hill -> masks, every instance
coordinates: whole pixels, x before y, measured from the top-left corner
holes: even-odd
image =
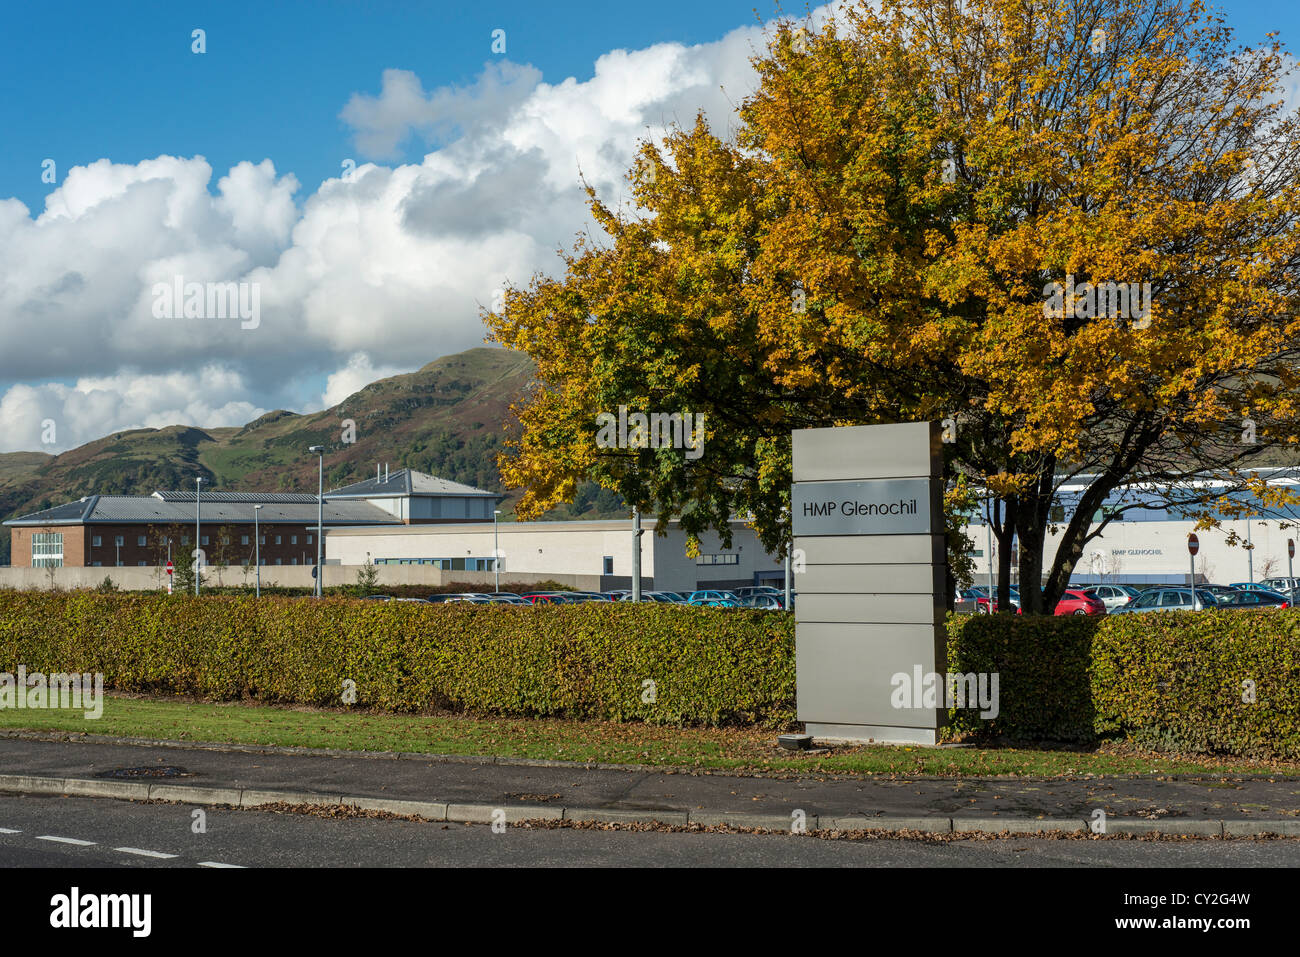
[[[487,490],[504,491],[494,462],[513,420],[508,407],[522,397],[532,380],[533,366],[527,356],[498,348],[481,347],[434,360],[415,372],[378,380],[329,409],[308,416],[278,409],[240,427],[206,429],[186,426],[122,431],[57,455],[34,452],[0,453],[0,516],[7,519],[91,494],[148,494],[158,489],[190,489],[198,475],[204,478],[204,487],[231,491],[290,490],[316,492],[318,460],[306,450],[313,445],[325,445],[325,487],[329,489],[373,475],[377,462],[394,469],[408,467]],[[555,510],[549,518],[618,518],[627,514],[617,496],[593,486],[581,489],[573,505]],[[9,563],[9,535],[0,533],[0,564]],[[347,421],[355,423],[355,442],[345,442]],[[503,519],[518,495],[507,496]]]

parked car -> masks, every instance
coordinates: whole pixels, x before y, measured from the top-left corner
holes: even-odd
[[[1231,585],[1205,584],[1196,586],[1202,588],[1211,592],[1215,595],[1229,597],[1241,593],[1241,590]]]
[[[741,606],[741,599],[733,592],[726,590],[700,590],[689,593],[688,604],[696,606],[701,606],[734,608]]]
[[[999,609],[996,593],[991,602],[987,594],[987,589],[981,587],[976,599],[976,614],[990,614],[990,606],[995,614]],[[1020,602],[1020,596],[1018,590],[1014,586],[1009,589],[1009,603],[1016,614],[1023,614]]]
[[[1300,589],[1300,578],[1290,577],[1271,577],[1265,579],[1260,583],[1264,588],[1277,594],[1282,594],[1296,589]]]
[[[391,601],[393,600],[392,596],[384,595],[366,595],[363,600],[386,601]]]
[[[1132,586],[1111,584],[1107,585],[1090,586],[1083,589],[1092,593],[1103,602],[1108,612],[1116,608],[1122,607],[1132,600],[1140,596],[1140,590]]]
[[[555,604],[564,603],[562,593],[529,593],[521,596],[527,602],[532,605],[547,604]]]
[[[489,598],[495,603],[501,603],[521,605],[526,605],[530,603],[517,593],[509,592],[493,592],[491,593],[485,593],[485,597]]]
[[[1107,615],[1107,608],[1103,601],[1092,590],[1067,589],[1062,595],[1053,613],[1058,616],[1065,615]]]
[[[737,588],[732,590],[737,597],[743,600],[760,595],[767,595],[779,597],[783,596],[783,590],[770,586],[751,586],[747,587]]]
[[[1273,590],[1260,583],[1246,582],[1241,582],[1237,583],[1231,583],[1230,587],[1240,591],[1270,591]]]
[[[419,598],[410,598],[401,597],[394,599],[399,602],[418,603],[431,604],[427,599]]]
[[[1191,588],[1181,587],[1159,587],[1148,590],[1128,604],[1114,610],[1111,614],[1141,613],[1159,611],[1193,611],[1193,594]],[[1195,596],[1201,607],[1206,609],[1218,607],[1219,601],[1212,592],[1198,587]]]
[[[1218,607],[1230,610],[1239,610],[1269,608],[1287,608],[1292,607],[1292,601],[1288,595],[1280,593],[1260,590],[1238,591],[1234,595],[1220,596],[1220,603]]]
[[[783,596],[766,594],[753,594],[741,599],[741,607],[768,610],[784,610]]]

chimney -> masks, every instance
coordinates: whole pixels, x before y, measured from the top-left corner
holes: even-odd
[[[389,472],[388,463],[384,463],[384,483],[387,484],[389,479]]]
[[[380,474],[381,476],[380,468],[380,464],[376,462],[376,478],[377,484],[380,480]]]

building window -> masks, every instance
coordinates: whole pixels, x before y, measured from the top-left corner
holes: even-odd
[[[298,559],[295,557],[296,558],[291,558],[291,565],[295,565],[295,567],[298,563]]]
[[[209,536],[203,534],[200,544],[203,546],[209,546]]]
[[[115,537],[115,546],[119,547],[124,545],[124,536],[119,535]]]
[[[191,543],[188,535],[181,536],[181,546],[187,546]]]
[[[611,575],[614,573],[613,566],[613,556],[603,556],[603,575]]]
[[[241,535],[241,545],[245,546],[249,544],[250,540],[250,536],[246,535]]]
[[[98,561],[95,561],[91,563],[93,567],[102,567],[102,562]]]
[[[282,565],[282,559],[278,558],[274,561],[277,566]]]
[[[266,535],[259,535],[259,545],[266,545]]]
[[[282,542],[282,536],[276,534],[275,539],[275,544],[279,546]]]
[[[310,545],[313,544],[313,536],[311,535],[307,535],[306,540],[306,544]]]
[[[144,535],[137,535],[137,545],[140,547],[145,547],[147,543],[147,537]]]
[[[739,554],[702,554],[697,557],[696,562],[697,565],[738,565],[739,561]]]
[[[247,558],[245,558],[241,560],[241,565],[243,566],[247,566],[250,564],[250,560]]]
[[[45,568],[52,567],[63,567],[63,533],[35,533],[32,537],[32,566]]]
[[[297,542],[298,536],[293,534],[291,537],[291,545],[298,545],[298,540]]]
[[[102,537],[97,535],[92,537],[92,547],[102,547]]]
[[[147,567],[147,562],[145,561],[140,561],[137,563],[139,568],[140,567]]]
[[[230,541],[229,537],[225,535],[220,536],[220,541],[222,545],[229,545]]]

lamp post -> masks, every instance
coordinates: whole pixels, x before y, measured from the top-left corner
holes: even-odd
[[[201,485],[203,480],[201,476],[196,478],[196,521],[195,550],[200,557],[203,553],[200,546],[201,540],[200,532],[201,526]],[[202,563],[201,558],[195,557],[195,595],[198,596],[200,592],[200,583]]]
[[[788,527],[788,541],[784,558],[783,609],[787,611],[791,610],[792,568],[793,533],[789,507],[784,507],[783,516]]]
[[[634,603],[640,602],[642,596],[641,587],[641,537],[643,533],[639,508],[633,508],[633,515],[632,584],[632,599]]]
[[[319,599],[322,595],[322,585],[323,571],[322,567],[323,525],[323,456],[324,446],[312,446],[308,451],[318,453],[318,514],[315,595]]]
[[[254,508],[255,536],[254,534],[255,552],[256,596],[260,599],[260,544],[259,521],[258,513],[263,506],[257,503]]]
[[[499,541],[499,516],[502,512],[498,509],[494,509],[494,562],[493,562],[495,581],[494,590],[500,592],[499,563],[500,558]]]
[[[1253,546],[1251,530],[1251,525],[1249,517],[1246,522],[1247,540],[1247,545],[1246,547],[1248,559],[1248,581],[1254,583],[1253,570]]]

